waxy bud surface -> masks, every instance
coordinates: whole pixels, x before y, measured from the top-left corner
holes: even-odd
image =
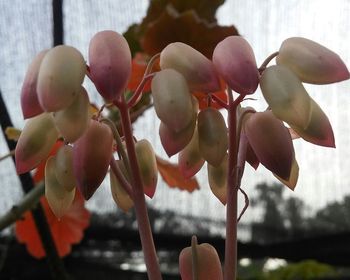
[[[301,81],[314,84],[326,84],[338,82],[349,79],[350,75],[348,70],[345,64],[337,54],[325,47],[311,40],[300,37],[293,37],[285,40],[281,45],[278,56],[276,58],[276,62],[289,68],[299,77]]]
[[[175,70],[179,72],[184,76],[188,83],[191,91],[208,92],[212,92],[220,90],[220,83],[215,71],[214,67],[211,61],[202,54],[190,46],[181,42],[176,42],[170,44],[161,51],[160,58],[160,65],[161,69],[165,69],[170,68]]]
[[[229,36],[219,43],[216,47],[213,54],[213,62],[216,69],[219,74],[233,90],[241,94],[251,94],[255,92],[259,82],[259,74],[256,63],[254,52],[248,42],[242,36]]]
[[[129,46],[125,38],[118,33],[110,30],[105,30],[95,34],[91,40],[89,46],[89,56],[90,76],[101,96],[109,102],[118,99],[126,87],[131,74],[131,54]]]

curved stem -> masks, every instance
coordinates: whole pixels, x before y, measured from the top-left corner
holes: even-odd
[[[258,69],[260,74],[265,70],[267,66],[271,61],[272,59],[276,57],[279,53],[278,51],[275,52],[271,54],[271,55],[267,57],[260,67]]]
[[[221,99],[214,94],[211,95],[212,100],[214,100],[217,104],[226,109],[228,109],[228,104],[226,103]]]
[[[150,73],[152,74],[144,75],[144,76],[141,82],[138,86],[133,95],[128,102],[128,107],[130,108],[136,105],[136,104],[139,100],[139,99],[143,92],[145,85],[148,81],[154,77],[155,73]]]
[[[161,280],[162,278],[157,257],[148,215],[147,210],[140,171],[137,160],[132,131],[128,106],[123,96],[122,99],[115,102],[120,111],[123,130],[132,174],[131,178],[134,196],[135,209],[136,215],[142,247],[144,253],[144,257],[147,270],[148,278],[151,280]]]
[[[154,55],[149,61],[145,71],[144,76],[145,76],[151,73],[153,67],[156,61],[160,56],[160,53],[158,53]]]
[[[129,196],[133,199],[133,191],[131,186],[122,173],[116,162],[112,156],[112,158],[110,164],[111,169],[120,184]]]

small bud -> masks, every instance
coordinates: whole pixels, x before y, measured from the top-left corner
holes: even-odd
[[[118,99],[126,87],[131,74],[131,54],[129,46],[126,40],[123,36],[116,32],[108,30],[104,30],[95,34],[91,40],[89,46],[89,52],[90,74],[92,80],[101,96],[109,102]]]
[[[16,165],[16,169],[18,174],[22,174],[29,171],[33,169],[43,160],[47,158],[50,152],[52,147],[56,141],[58,137],[58,133],[55,127],[52,116],[47,113],[43,113],[39,115],[28,120],[23,129],[18,140],[16,147],[15,153]]]
[[[315,84],[326,84],[338,82],[349,79],[350,75],[348,70],[345,64],[337,54],[323,46],[315,42],[305,38],[297,37],[292,37],[284,41],[280,47],[279,54],[276,58],[277,64],[283,65],[291,69],[299,78],[303,82]]]
[[[191,247],[187,247],[182,250],[179,257],[179,267],[181,278],[183,280],[222,280],[223,278],[221,265],[219,257],[215,248],[211,245],[207,243],[203,243],[199,245],[197,243],[196,236],[192,237],[192,242]],[[195,275],[195,278],[192,277]]]
[[[207,108],[199,112],[198,117],[198,133],[199,149],[201,154],[206,161],[210,164],[216,167],[220,165],[222,161],[226,154],[228,146],[228,140],[227,129],[224,118],[218,110],[213,108]]]
[[[106,125],[92,119],[87,129],[83,135],[74,143],[73,150],[73,171],[78,183],[78,188],[86,200],[90,198],[103,181],[108,170],[113,150],[113,135],[111,129]]]
[[[41,63],[48,50],[44,50],[39,53],[34,59],[29,66],[22,86],[21,95],[21,106],[24,119],[30,118],[42,114],[43,110],[40,105],[38,98],[37,91],[37,83],[38,75]]]
[[[233,90],[241,94],[251,94],[256,91],[259,81],[259,74],[256,63],[254,52],[248,42],[242,36],[229,36],[219,43],[216,47],[213,54],[213,62],[216,69],[220,75]]]
[[[54,122],[59,132],[62,136],[64,140],[70,143],[74,143],[85,131],[89,123],[89,111],[90,107],[89,98],[87,93],[85,89],[81,87],[80,91],[71,105],[64,109],[53,113]]]
[[[260,86],[264,97],[276,117],[292,126],[292,125],[304,128],[309,124],[311,115],[311,99],[300,81],[291,70],[283,66],[276,65],[267,68],[263,73],[260,82]]]
[[[265,167],[286,181],[290,178],[294,153],[293,144],[288,130],[281,121],[276,118],[271,111],[266,111],[264,112],[258,112],[250,115],[244,124],[244,131],[252,148],[259,160]]]
[[[152,80],[152,91],[153,101],[156,113],[159,118],[168,128],[178,132],[185,128],[191,121],[193,117],[193,110],[192,99],[185,78],[178,72],[172,69],[166,69],[157,73]]]
[[[154,151],[150,142],[145,139],[142,139],[135,144],[135,149],[138,163],[140,170],[144,191],[145,194],[151,198],[153,197],[156,189],[158,177],[158,172],[156,158]]]
[[[65,187],[60,184],[57,179],[55,173],[56,166],[55,165],[55,157],[51,157],[46,161],[45,172],[45,195],[47,199],[49,205],[51,209],[55,216],[59,219],[67,213],[73,202],[75,195],[76,189],[74,188],[68,191]]]
[[[60,45],[55,47],[47,52],[42,61],[38,75],[37,88],[38,99],[41,106],[46,112],[52,112],[60,110],[70,105],[79,93],[86,71],[86,65],[82,54],[76,49],[72,47],[64,45]]]
[[[176,42],[170,44],[162,50],[160,57],[160,65],[161,69],[165,69],[170,68],[176,70],[184,76],[188,83],[191,91],[208,92],[212,92],[220,90],[220,85],[219,80],[215,72],[214,67],[211,61],[202,54],[190,46],[180,42]]]

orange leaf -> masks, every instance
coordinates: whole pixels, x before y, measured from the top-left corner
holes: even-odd
[[[41,202],[47,218],[48,223],[50,227],[53,239],[60,257],[63,257],[71,252],[71,245],[79,243],[83,237],[83,231],[88,227],[90,218],[90,213],[84,206],[84,201],[82,196],[77,190],[75,199],[69,211],[59,220],[55,217],[50,208],[45,197],[41,197]],[[39,259],[44,257],[45,253],[32,216],[31,212],[27,211],[24,215],[23,219],[16,222],[15,229],[16,238],[21,243],[25,243],[28,251],[32,256]]]
[[[168,185],[169,187],[174,188],[178,188],[181,190],[185,190],[189,192],[193,192],[194,190],[199,189],[198,181],[194,178],[192,178],[188,179],[184,178],[180,171],[178,166],[158,157],[156,157],[157,161],[158,170],[163,179]]]
[[[210,59],[214,49],[217,44],[227,36],[235,35],[239,34],[234,26],[220,26],[214,23],[208,24],[208,21],[202,20],[194,10],[187,10],[181,13],[179,13],[173,6],[168,5],[160,16],[155,20],[149,23],[143,37],[141,39],[141,46],[149,55],[153,55],[162,51],[169,43],[176,42],[182,42],[189,45],[197,50]]]

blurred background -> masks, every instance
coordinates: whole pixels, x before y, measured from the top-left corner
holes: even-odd
[[[247,165],[242,183],[243,188],[250,198],[250,205],[239,224],[240,279],[306,279],[338,279],[350,277],[350,208],[350,150],[347,145],[350,141],[349,125],[350,113],[350,82],[322,86],[304,85],[309,93],[323,109],[332,124],[336,141],[336,149],[319,147],[299,139],[294,141],[296,156],[300,168],[299,181],[294,192],[279,184],[276,178],[261,165],[257,171]],[[185,1],[152,1],[163,8],[153,10],[153,18],[145,23],[150,1],[144,0],[99,0],[53,0],[0,0],[0,90],[14,126],[20,129],[24,126],[20,104],[20,92],[27,66],[38,52],[54,45],[54,34],[60,33],[63,42],[80,50],[86,59],[90,39],[98,31],[109,29],[122,33],[127,32],[129,41],[133,38],[130,26],[139,25],[141,30],[164,15],[165,7],[170,3],[180,17],[190,9],[180,3]],[[205,20],[219,26],[234,26],[240,35],[247,39],[253,48],[259,66],[270,53],[278,50],[284,39],[296,36],[309,38],[329,48],[339,54],[346,64],[350,66],[350,0],[297,0],[277,1],[239,0],[213,1],[192,1],[200,17],[212,13]],[[72,251],[64,260],[68,271],[78,279],[96,279],[97,275],[109,280],[120,273],[120,279],[146,279],[133,210],[126,214],[117,208],[111,196],[108,177],[86,205],[91,214],[90,224],[81,243],[73,246]],[[225,208],[209,190],[205,166],[197,176],[200,188],[191,192],[169,187],[160,179],[154,198],[147,200],[162,268],[168,279],[177,279],[177,260],[179,251],[190,244],[191,234],[197,234],[200,242],[211,242],[222,256],[224,246],[225,220]],[[48,274],[45,262],[29,255],[24,246],[17,243],[13,227],[0,233],[0,279],[31,279],[35,273]],[[0,161],[0,216],[21,200],[23,192],[12,161],[10,158]],[[168,158],[159,141],[158,130],[159,122],[153,110],[149,109],[139,116],[133,126],[136,138],[146,138],[151,141],[158,155]],[[98,105],[104,104],[91,82],[86,79],[84,83],[93,102]],[[258,90],[254,97],[258,100],[244,102],[260,110],[265,110],[266,106]],[[0,156],[9,152],[5,139],[1,133],[0,140]],[[134,44],[135,51],[150,52],[141,41],[141,46]],[[203,44],[207,41],[199,34],[189,39]],[[243,195],[239,202],[240,210],[244,205]],[[287,278],[293,273],[301,273],[295,278]],[[55,33],[54,24],[63,27]],[[305,271],[312,271],[311,278],[307,278]],[[169,160],[176,163],[176,156]]]

